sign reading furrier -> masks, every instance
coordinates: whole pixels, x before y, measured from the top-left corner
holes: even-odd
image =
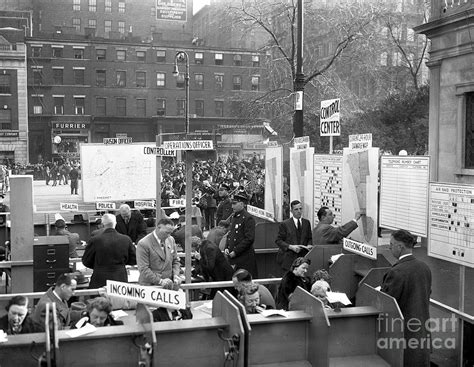
[[[321,100],[320,119],[320,136],[340,136],[341,132],[340,119],[340,98],[322,101]]]

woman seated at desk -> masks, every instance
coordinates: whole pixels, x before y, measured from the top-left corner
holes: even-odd
[[[45,327],[37,323],[28,315],[28,299],[23,296],[16,296],[11,299],[6,307],[7,314],[0,318],[0,329],[4,331],[8,335],[23,334],[39,332],[43,332]]]
[[[245,308],[247,314],[254,314],[262,311],[266,309],[273,309],[272,305],[268,305],[261,303],[261,296],[259,292],[260,288],[258,284],[252,283],[244,286],[240,289],[238,298]]]
[[[289,271],[282,277],[281,282],[279,286],[276,301],[276,305],[278,309],[288,310],[289,304],[289,297],[295,290],[299,286],[308,291],[310,291],[311,287],[311,283],[310,279],[306,275],[307,271],[311,261],[302,257],[297,257],[293,262],[291,266]]]
[[[110,314],[112,310],[112,306],[108,299],[104,297],[97,297],[88,301],[87,307],[87,311],[80,315],[84,318],[87,318],[80,327],[84,325],[88,322],[96,327],[110,326],[123,325],[123,322],[119,320],[115,320]]]

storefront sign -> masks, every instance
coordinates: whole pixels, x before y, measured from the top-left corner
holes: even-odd
[[[18,138],[19,136],[19,131],[0,131],[0,137],[7,137]]]
[[[187,0],[156,0],[156,19],[159,20],[183,21],[187,21]]]
[[[81,122],[53,122],[53,129],[70,130],[88,129],[89,127],[89,123]]]
[[[76,203],[60,203],[60,211],[79,211],[79,205]]]
[[[107,280],[106,288],[108,296],[120,298],[156,306],[159,307],[163,307],[173,309],[182,309],[186,308],[186,300],[185,293],[181,290],[177,291],[160,288],[153,286],[145,286],[115,281]]]

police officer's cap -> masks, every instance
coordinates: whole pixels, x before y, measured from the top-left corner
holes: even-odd
[[[235,195],[234,193],[232,200],[241,202],[246,203],[248,202],[248,196],[246,194],[242,193],[236,193]]]

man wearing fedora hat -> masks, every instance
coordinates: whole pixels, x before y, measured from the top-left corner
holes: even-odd
[[[248,202],[248,196],[243,193],[233,195],[232,204],[233,214],[230,219],[230,229],[227,238],[227,242],[225,252],[231,265],[232,265],[237,269],[245,269],[250,272],[253,278],[258,278],[258,273],[253,244],[255,236],[255,219],[246,210],[246,205]]]
[[[216,223],[218,223],[222,220],[227,220],[233,211],[231,201],[229,197],[229,192],[230,188],[228,184],[222,183],[219,188],[218,194],[220,201],[217,208],[216,213]]]

